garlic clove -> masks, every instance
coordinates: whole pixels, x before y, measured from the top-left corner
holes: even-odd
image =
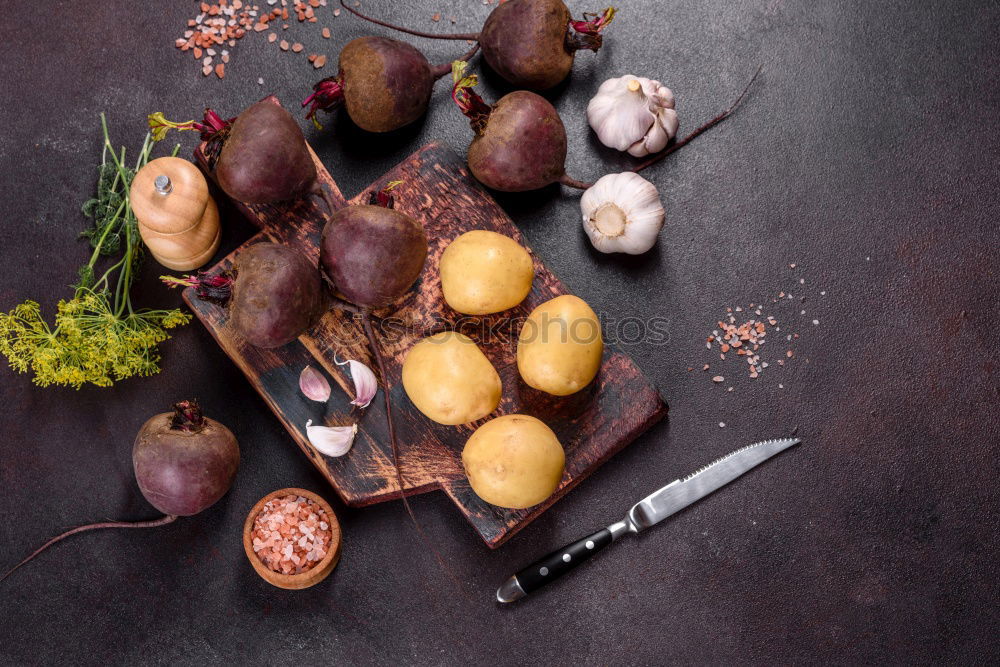
[[[670,89],[655,81],[649,81],[649,86],[646,93],[652,98],[655,106],[661,109],[666,109],[675,110],[675,100],[673,92]]]
[[[377,393],[378,385],[376,378],[373,372],[369,367],[362,363],[351,359],[349,368],[355,385],[356,398],[351,403],[357,406],[363,408],[367,407]]]
[[[671,109],[662,109],[657,116],[656,121],[647,132],[644,137],[628,148],[628,153],[636,157],[642,157],[663,150],[676,134],[679,124],[676,113]]]
[[[584,229],[594,247],[604,253],[642,254],[652,248],[656,241],[664,221],[664,211],[656,186],[632,171],[619,174],[609,174],[601,178],[590,188],[586,190],[581,198],[581,209]]]
[[[355,397],[351,404],[366,409],[376,394],[378,389],[378,382],[372,370],[364,364],[356,360],[349,360],[342,362],[335,360],[335,362],[338,366],[349,365],[349,369],[354,385],[355,393]]]
[[[334,457],[342,456],[350,450],[358,429],[357,425],[328,427],[324,426],[312,426],[312,420],[307,420],[306,425],[307,437],[312,445],[321,453],[327,456]]]
[[[305,366],[300,374],[299,381],[299,388],[305,396],[311,400],[324,403],[329,400],[331,393],[331,388],[329,383],[325,377],[321,373],[310,366]]]
[[[679,118],[676,110],[670,108],[665,109],[661,109],[658,114],[658,121],[660,125],[668,135],[668,140],[676,136],[679,128]]]

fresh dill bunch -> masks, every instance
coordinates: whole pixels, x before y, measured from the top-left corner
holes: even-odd
[[[158,373],[160,357],[156,345],[170,337],[166,330],[189,322],[190,316],[178,310],[138,310],[122,315],[116,314],[106,291],[98,292],[79,287],[72,299],[58,302],[54,328],[50,326],[42,316],[38,302],[27,301],[5,314],[0,314],[0,350],[8,359],[11,366],[20,372],[33,371],[35,383],[40,386],[55,384],[79,388],[86,383],[107,387],[118,381],[134,375],[146,376]]]
[[[169,337],[167,330],[190,322],[190,316],[177,309],[167,310],[133,309],[130,298],[130,289],[143,251],[137,223],[129,204],[129,189],[135,173],[148,162],[153,143],[148,133],[134,168],[125,165],[125,148],[118,153],[111,146],[105,116],[101,114],[104,143],[98,177],[96,196],[83,205],[83,213],[92,219],[92,224],[80,234],[88,239],[93,249],[90,260],[78,270],[78,281],[71,298],[58,301],[53,326],[46,321],[37,302],[29,300],[0,315],[0,351],[16,371],[34,373],[33,381],[39,386],[62,385],[78,388],[87,383],[105,387],[128,377],[152,375],[160,370],[157,346]],[[102,256],[114,256],[120,253],[120,258],[98,277],[95,267]]]

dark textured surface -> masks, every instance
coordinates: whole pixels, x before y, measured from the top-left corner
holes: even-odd
[[[259,496],[282,486],[303,486],[336,498],[203,327],[192,323],[164,345],[164,373],[106,389],[36,389],[27,377],[0,370],[4,414],[0,419],[0,563],[11,563],[57,530],[99,518],[153,518],[131,475],[130,445],[141,422],[177,398],[195,396],[242,441],[242,463],[233,492],[206,513],[145,534],[94,533],[73,538],[0,585],[0,661],[17,664],[400,663],[608,664],[997,661],[996,557],[998,250],[1000,13],[995,2],[624,2],[600,54],[579,56],[570,84],[551,93],[570,130],[570,174],[586,180],[625,163],[594,142],[582,116],[585,104],[604,77],[631,72],[659,77],[675,91],[684,129],[717,112],[760,61],[767,70],[741,113],[652,172],[664,196],[668,219],[660,244],[644,258],[624,259],[594,254],[579,227],[577,193],[557,191],[500,198],[537,252],[570,288],[604,313],[669,318],[670,344],[626,348],[671,400],[671,415],[500,550],[490,553],[440,493],[415,498],[412,504],[468,597],[442,572],[396,502],[354,511],[335,503],[344,531],[343,561],[328,581],[305,592],[268,587],[250,568],[240,547],[241,520]],[[230,113],[270,92],[294,101],[316,76],[301,55],[282,54],[259,38],[238,43],[225,80],[202,79],[194,62],[171,47],[195,3],[62,3],[5,12],[0,67],[9,95],[2,109],[0,217],[4,232],[0,306],[32,297],[51,308],[84,258],[78,204],[91,194],[98,151],[97,113],[106,110],[117,141],[137,146],[148,110],[190,118],[208,102]],[[637,497],[739,445],[797,427],[805,443],[640,538],[617,544],[571,577],[508,609],[491,602],[496,584],[532,559],[614,519]],[[734,364],[723,367],[733,393],[686,369],[712,360],[703,339],[727,305],[757,301],[780,290],[807,294],[806,316],[784,312],[785,330],[801,331],[794,363],[751,382]],[[322,136],[302,125],[348,197],[432,137],[461,150],[470,134],[441,87],[426,122],[388,137],[372,138],[334,120]],[[454,29],[474,30],[489,8],[474,2],[371,2],[365,8],[433,29],[453,29],[429,16],[467,7]],[[292,25],[311,50],[379,30],[323,13],[335,39]],[[141,304],[180,303],[180,296],[154,285],[158,267],[148,264],[139,287]],[[461,52],[465,44],[418,41],[434,63]],[[250,236],[251,227],[228,216],[223,252]]]

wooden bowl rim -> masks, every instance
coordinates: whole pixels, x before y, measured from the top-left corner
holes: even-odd
[[[296,487],[286,487],[266,494],[250,510],[244,523],[243,534],[243,547],[254,570],[263,578],[270,583],[281,588],[292,589],[309,587],[325,579],[339,561],[342,539],[342,534],[338,519],[329,503],[315,492]],[[251,535],[253,524],[267,502],[278,496],[295,495],[306,497],[321,506],[330,518],[331,540],[331,548],[320,562],[308,570],[297,574],[286,574],[273,571],[254,553]],[[308,580],[315,577],[314,581]]]

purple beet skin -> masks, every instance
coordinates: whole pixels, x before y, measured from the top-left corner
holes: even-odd
[[[471,142],[468,153],[468,164],[474,176],[485,185],[496,190],[514,192],[538,189],[562,179],[567,151],[567,141],[564,126],[555,108],[541,96],[528,91],[515,91],[501,98],[493,107],[483,128]]]
[[[363,37],[350,41],[340,53],[340,69],[344,83],[344,102],[351,119],[362,129],[372,132],[386,132],[400,128],[416,120],[426,111],[434,81],[429,63],[422,53],[412,46],[401,41],[380,37]]]
[[[229,195],[239,201],[252,204],[263,204],[299,198],[317,190],[317,172],[300,128],[287,110],[267,100],[262,100],[248,108],[235,119],[224,138],[222,147],[215,165],[215,175],[221,188]]]
[[[274,348],[292,341],[313,324],[323,305],[321,278],[317,269],[299,251],[289,247],[272,243],[260,243],[252,246],[238,256],[235,267],[236,276],[229,305],[230,323],[246,340],[257,347]]]
[[[339,209],[324,228],[321,244],[321,265],[338,292],[348,301],[363,308],[374,308],[386,305],[400,297],[415,281],[423,268],[428,249],[427,239],[422,226],[409,216],[381,205],[359,205]]]
[[[582,20],[573,20],[564,0],[511,0],[497,5],[485,22],[481,32],[448,34],[429,33],[385,22],[366,15],[345,1],[341,0],[342,6],[352,13],[370,22],[409,34],[428,38],[476,41],[481,45],[485,59],[498,74],[516,87],[534,90],[548,89],[563,81],[570,72],[576,52],[580,50],[598,51],[602,44],[602,32],[614,17],[615,8],[609,7],[598,13],[584,13]]]
[[[133,448],[133,462],[136,479],[143,496],[158,510],[169,516],[187,516],[199,513],[219,500],[232,485],[239,463],[239,450],[236,439],[230,430],[221,424],[203,416],[195,402],[185,401],[174,405],[174,412],[158,414],[147,421],[140,430]]]

